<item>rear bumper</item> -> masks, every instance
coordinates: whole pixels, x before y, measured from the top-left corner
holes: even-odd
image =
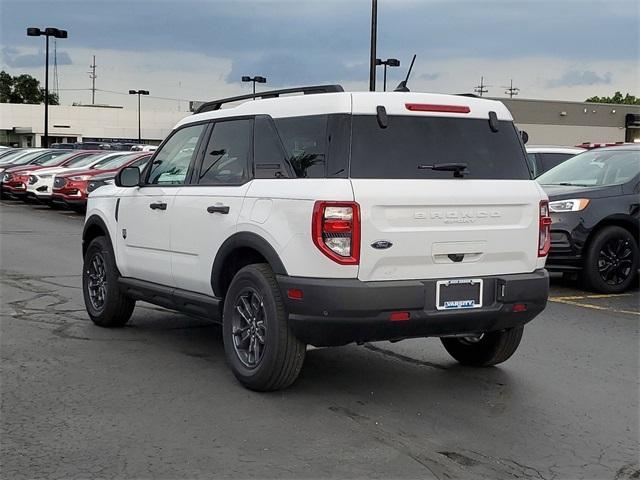
[[[325,279],[276,276],[289,313],[289,323],[295,335],[304,342],[317,346],[335,346],[349,343],[419,337],[474,334],[524,325],[544,310],[548,299],[549,281],[547,270],[541,269],[532,273],[483,277],[483,307],[479,309],[444,311],[435,309],[436,280],[420,280],[365,282],[354,279]],[[390,321],[390,312],[409,312],[409,320]],[[298,300],[287,298],[287,290],[293,288],[303,290],[303,298]],[[526,304],[526,311],[512,312],[515,303]]]

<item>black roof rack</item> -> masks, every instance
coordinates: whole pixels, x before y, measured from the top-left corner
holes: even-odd
[[[326,85],[299,87],[261,92],[253,94],[249,94],[226,98],[207,102],[199,106],[193,113],[196,114],[211,111],[219,110],[223,104],[244,100],[254,99],[258,98],[262,99],[269,98],[275,98],[281,95],[297,93],[309,94],[328,93],[344,92],[343,86],[335,84],[337,85]]]
[[[481,98],[481,97],[473,93],[461,93],[457,94],[454,95],[458,96],[470,97],[477,98]]]

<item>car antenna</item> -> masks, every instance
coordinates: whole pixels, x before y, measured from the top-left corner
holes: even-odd
[[[408,92],[410,91],[407,85],[416,57],[416,53],[414,55],[407,73],[405,80],[401,81],[398,85],[394,91],[397,92]]]

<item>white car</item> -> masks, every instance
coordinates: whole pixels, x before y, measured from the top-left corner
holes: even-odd
[[[296,380],[304,361],[306,345],[329,346],[417,337],[441,337],[445,349],[460,363],[476,366],[496,365],[508,359],[518,348],[525,325],[546,307],[549,277],[544,267],[550,244],[548,199],[541,187],[530,177],[525,152],[509,111],[501,102],[464,96],[396,92],[346,93],[337,85],[260,93],[206,103],[195,114],[179,122],[141,174],[137,167],[121,169],[113,185],[102,186],[89,197],[83,240],[83,293],[87,312],[94,323],[107,328],[126,325],[138,299],[221,322],[228,365],[243,386],[260,391],[282,389]],[[263,97],[222,110],[221,104]]]
[[[526,147],[527,154],[531,170],[534,178],[539,176],[549,170],[578,154],[583,153],[586,149],[578,147],[572,147],[545,145],[532,145]]]
[[[26,192],[27,198],[35,199],[41,202],[47,202],[51,199],[54,180],[56,174],[66,173],[73,171],[87,170],[100,163],[113,157],[130,153],[125,151],[121,152],[113,152],[97,153],[93,151],[88,151],[83,155],[82,153],[75,157],[71,163],[64,166],[51,167],[25,172],[29,177],[29,181],[27,185]]]

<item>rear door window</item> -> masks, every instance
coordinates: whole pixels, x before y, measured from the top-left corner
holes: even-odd
[[[540,156],[543,171],[547,171],[562,163],[573,156],[573,154],[555,153],[538,153],[539,158]]]
[[[252,149],[253,119],[239,119],[237,120],[220,121],[215,123],[205,151],[198,177],[198,183],[210,185],[225,184],[242,184],[250,178],[249,172],[250,158]]]
[[[380,128],[374,115],[355,115],[353,119],[350,177],[357,178],[421,179],[453,179],[453,171],[434,171],[425,166],[446,163],[464,163],[468,167],[463,178],[478,179],[531,179],[526,157],[515,126],[510,121],[498,121],[498,132],[491,131],[488,119],[465,119],[440,117],[388,116],[388,128]]]
[[[289,177],[288,172],[286,156],[281,142],[277,132],[270,118],[265,116],[259,116],[255,118],[254,129],[254,174],[256,179],[281,178]]]

